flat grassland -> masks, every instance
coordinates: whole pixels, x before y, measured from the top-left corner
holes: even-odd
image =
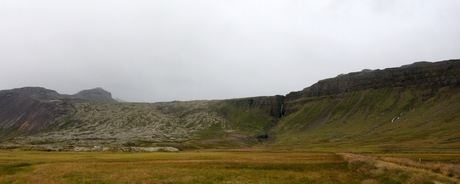
[[[78,153],[74,152],[49,152],[7,151],[0,151],[0,183],[459,183],[460,173],[460,154],[367,154],[333,153],[283,152],[271,152],[264,150],[251,150],[203,151],[171,153],[129,153],[95,152]]]

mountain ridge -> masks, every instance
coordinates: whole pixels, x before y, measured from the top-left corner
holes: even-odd
[[[325,96],[367,89],[376,89],[390,87],[398,87],[415,85],[422,89],[432,90],[426,93],[426,98],[432,96],[437,89],[446,86],[458,86],[460,83],[460,64],[459,60],[445,60],[447,61],[435,62],[416,62],[412,64],[399,67],[373,70],[365,70],[358,72],[353,72],[346,74],[342,74],[335,77],[321,80],[314,84],[300,91],[293,92],[286,94],[286,101],[293,102],[300,99],[312,97]]]
[[[44,102],[54,102],[53,107],[61,107],[67,110],[61,116],[41,120],[44,127],[31,132],[21,132],[19,126],[14,129],[0,129],[6,142],[14,147],[27,145],[38,146],[50,145],[59,146],[66,150],[76,147],[99,145],[110,147],[143,146],[174,146],[181,149],[230,148],[264,146],[276,149],[325,149],[333,147],[339,149],[346,150],[354,147],[358,150],[413,150],[409,143],[419,143],[424,150],[431,148],[439,150],[443,147],[460,150],[460,144],[454,141],[460,133],[455,127],[459,121],[460,105],[459,87],[460,83],[460,60],[448,60],[439,62],[418,62],[396,68],[390,68],[379,70],[364,70],[322,80],[302,90],[283,95],[200,101],[144,103],[116,103],[111,97],[110,92],[97,88],[92,90],[92,94],[83,99],[85,91],[76,95],[57,95],[51,90],[36,97]],[[0,114],[0,123],[5,124],[1,118],[12,117],[7,114]],[[38,108],[32,108],[30,112],[38,112]],[[112,99],[101,102],[106,96]],[[45,108],[43,112],[50,112],[57,113]]]
[[[113,99],[111,93],[107,91],[100,87],[96,87],[98,88],[95,88],[87,90],[83,90],[73,95],[74,97],[83,99],[96,102],[117,102],[117,100]]]
[[[64,95],[52,90],[41,87],[25,87],[21,88],[0,91],[0,138],[4,137],[13,136],[16,134],[23,135],[28,135],[36,133],[45,129],[50,125],[64,117],[68,116],[74,113],[72,102],[85,101],[110,102],[114,101],[109,93],[101,88],[97,88],[90,90],[85,90],[74,95]]]

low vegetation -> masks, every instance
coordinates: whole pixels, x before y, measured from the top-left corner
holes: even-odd
[[[460,131],[458,127],[460,108],[460,87],[447,87],[430,90],[423,90],[413,87],[402,87],[400,88],[392,88],[370,89],[320,97],[311,97],[302,100],[306,101],[299,110],[283,117],[273,133],[277,136],[276,142],[267,146],[286,149],[298,149],[328,151],[375,152],[456,152],[460,151],[460,142],[458,137]],[[295,106],[295,102],[291,102],[287,107]]]
[[[347,161],[350,168],[366,175],[370,178],[364,181],[364,183],[439,183],[458,183],[460,178],[457,172],[460,168],[460,165],[456,165],[451,163],[441,163],[439,160],[437,164],[429,163],[423,163],[405,158],[390,157],[371,155],[363,155],[347,153],[340,153],[343,159]],[[446,155],[441,155],[441,158],[453,158]],[[418,156],[415,154],[407,154],[405,155]],[[454,157],[458,157],[458,155],[449,155]]]
[[[460,183],[460,131],[458,127],[460,110],[460,60],[432,64],[422,63],[391,69],[357,72],[321,81],[299,92],[292,92],[285,96],[255,97],[228,100],[148,103],[128,103],[96,102],[72,99],[42,97],[37,101],[36,94],[58,93],[49,90],[34,88],[26,88],[14,98],[9,98],[11,91],[2,92],[9,105],[4,105],[4,125],[13,125],[7,122],[15,122],[19,125],[0,129],[0,171],[0,183],[369,183]],[[161,152],[149,153],[132,153],[153,150]],[[165,153],[170,149],[178,153]],[[17,107],[34,107],[25,110]],[[28,118],[20,119],[25,114],[29,114]],[[35,117],[36,113],[47,116]],[[16,107],[15,113],[8,112]]]
[[[200,101],[176,102],[152,103],[104,103],[96,102],[74,103],[76,112],[70,116],[63,119],[48,127],[46,131],[30,136],[16,137],[13,142],[15,146],[33,145],[52,146],[61,146],[63,151],[73,147],[89,147],[98,145],[113,148],[125,146],[173,146],[182,149],[225,148],[234,148],[249,147],[257,143],[256,136],[264,133],[272,126],[273,118],[261,112],[257,112],[258,108],[254,108],[256,112],[248,112],[238,108],[226,101]]]
[[[361,155],[345,153],[336,154],[332,153],[278,152],[267,152],[267,150],[247,149],[249,150],[231,150],[216,152],[203,150],[192,152],[168,153],[119,153],[107,152],[89,153],[53,152],[22,152],[0,151],[0,183],[455,183],[459,182],[458,172],[452,175],[423,164],[407,162],[406,158],[398,158],[393,155]],[[440,158],[439,164],[449,165],[443,161],[451,159],[458,159],[460,155],[452,154],[450,155],[436,155]],[[458,169],[458,164],[451,167]],[[419,155],[410,155],[416,157]]]

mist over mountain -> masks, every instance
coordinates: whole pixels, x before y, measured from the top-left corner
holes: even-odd
[[[458,141],[460,117],[460,60],[447,60],[438,62],[419,62],[394,68],[371,70],[341,74],[336,77],[322,80],[302,90],[283,95],[255,97],[221,100],[181,101],[150,103],[120,103],[113,99],[111,93],[101,88],[80,91],[74,95],[63,95],[51,90],[39,87],[28,87],[0,91],[0,137],[4,148],[70,150],[80,147],[92,147],[96,145],[118,150],[130,147],[171,146],[182,149],[265,147],[276,149],[326,149],[332,147],[352,151],[427,151],[457,150],[460,146]]]
[[[319,80],[364,69],[380,69],[399,66],[418,61],[437,61],[458,58],[460,47],[460,10],[460,0],[419,1],[415,0],[391,1],[367,0],[329,0],[247,1],[243,0],[225,1],[131,1],[67,1],[44,0],[40,1],[2,1],[0,8],[0,66],[0,89],[9,89],[28,86],[39,86],[54,90],[62,94],[74,94],[81,90],[102,87],[116,97],[132,102],[155,102],[237,98],[259,96],[283,95],[310,86]]]

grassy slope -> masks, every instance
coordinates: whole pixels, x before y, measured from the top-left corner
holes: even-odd
[[[269,146],[279,148],[286,148],[305,149],[363,151],[441,151],[445,150],[460,151],[460,131],[458,127],[460,120],[460,96],[458,88],[443,88],[438,90],[433,97],[427,98],[430,91],[420,90],[411,87],[401,88],[370,89],[326,97],[308,99],[301,110],[284,117],[274,132],[277,137],[277,141]]]

